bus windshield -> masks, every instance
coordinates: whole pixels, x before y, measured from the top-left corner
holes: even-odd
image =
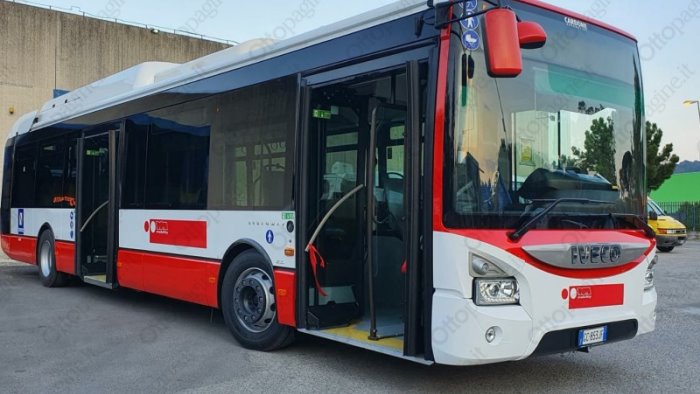
[[[523,51],[523,73],[514,79],[494,79],[487,75],[483,50],[464,38],[475,37],[468,32],[480,22],[456,23],[451,46],[450,125],[447,129],[445,158],[445,223],[449,228],[513,228],[524,217],[547,204],[562,198],[593,200],[606,204],[562,204],[551,214],[570,219],[556,221],[561,228],[609,228],[610,224],[600,218],[611,214],[644,215],[644,197],[643,102],[638,51],[632,40],[564,16],[521,4],[516,11],[522,19],[536,21],[544,27],[549,37],[546,47]]]

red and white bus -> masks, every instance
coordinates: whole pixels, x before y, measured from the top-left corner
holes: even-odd
[[[96,286],[134,289],[220,309],[233,336],[248,349],[273,350],[287,345],[301,332],[424,363],[471,365],[523,359],[533,355],[581,350],[647,333],[655,329],[654,236],[646,225],[644,118],[640,62],[635,38],[610,26],[535,0],[434,2],[405,0],[285,41],[255,40],[185,64],[145,63],[62,96],[17,121],[6,144],[2,193],[2,248],[11,258],[37,266],[42,283],[50,288],[66,285],[72,277]]]

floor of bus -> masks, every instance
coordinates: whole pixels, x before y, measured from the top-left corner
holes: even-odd
[[[399,310],[379,310],[377,313],[377,335],[383,339],[377,340],[373,340],[369,339],[370,331],[370,320],[369,316],[365,316],[344,327],[341,327],[319,330],[315,332],[319,333],[323,333],[325,337],[343,342],[350,343],[355,345],[374,349],[378,347],[395,352],[403,353],[404,343],[403,337],[404,331],[404,323],[401,318],[401,314]]]
[[[102,274],[100,275],[87,275],[83,278],[101,282],[105,282],[106,284],[106,274]]]

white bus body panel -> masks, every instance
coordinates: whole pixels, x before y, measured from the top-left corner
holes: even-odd
[[[295,228],[296,224],[293,219],[285,219],[294,216],[293,212],[212,211],[163,211],[141,210],[120,210],[119,215],[119,247],[123,249],[208,259],[220,261],[230,246],[241,240],[249,240],[261,247],[267,254],[275,268],[295,269],[295,256],[285,256],[285,249],[295,249],[296,230],[289,232],[287,226],[290,221]],[[206,222],[205,247],[180,246],[173,244],[161,244],[152,242],[152,233],[161,230],[150,226],[153,221],[173,221]],[[203,235],[192,232],[191,237],[200,237]]]
[[[210,211],[171,211],[121,210],[119,214],[119,248],[143,252],[148,252],[220,261],[230,246],[239,241],[252,242],[264,250],[275,268],[296,269],[295,256],[286,256],[285,250],[296,248],[296,225],[293,212]],[[11,212],[11,234],[21,236],[38,237],[42,226],[49,224],[57,241],[75,242],[76,225],[74,209],[21,209],[13,208]],[[204,237],[206,247],[191,247],[151,242],[151,233],[159,229],[152,229],[150,225],[152,221],[180,221],[196,223],[205,223],[205,234],[194,233],[200,231],[194,227],[190,237]],[[293,223],[288,229],[289,222]],[[146,230],[146,223],[150,224]]]
[[[545,334],[553,331],[592,326],[635,319],[639,322],[637,335],[652,332],[655,328],[657,294],[655,290],[644,291],[644,279],[647,267],[654,255],[632,270],[616,276],[597,279],[579,279],[562,277],[545,272],[500,249],[482,242],[436,231],[433,236],[434,260],[434,289],[432,315],[432,344],[436,363],[454,365],[474,365],[524,359],[533,354]],[[478,307],[472,300],[472,279],[468,270],[469,254],[476,250],[495,258],[499,267],[518,280],[520,288],[521,305],[488,307]],[[575,286],[593,286],[607,284],[624,284],[624,305],[619,306],[584,309],[569,309],[568,300],[562,297],[562,290]],[[486,341],[486,331],[492,327],[496,327],[497,337],[491,344]]]
[[[63,209],[35,208],[29,209],[15,208],[11,209],[10,228],[12,235],[23,236],[38,238],[39,232],[44,225],[48,224],[53,232],[55,241],[75,242],[75,209]]]

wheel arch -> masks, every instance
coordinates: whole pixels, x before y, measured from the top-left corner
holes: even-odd
[[[243,253],[251,250],[256,252],[264,258],[272,272],[274,268],[270,257],[263,247],[257,242],[251,239],[241,239],[232,244],[225,253],[222,259],[217,282],[217,302],[220,309],[221,307],[221,293],[224,276],[230,266],[235,259],[237,257]]]

